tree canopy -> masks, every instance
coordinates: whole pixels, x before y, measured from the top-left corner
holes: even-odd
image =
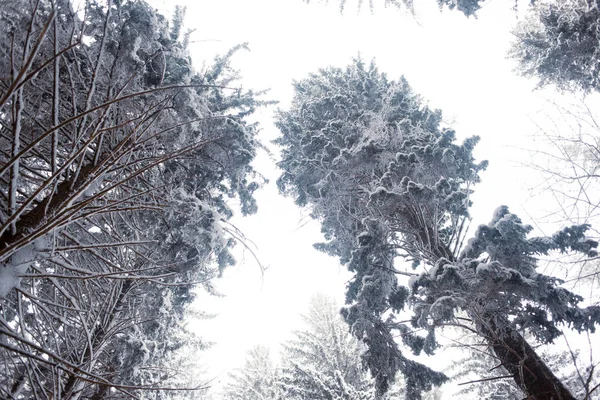
[[[332,399],[365,400],[374,399],[374,385],[372,380],[364,369],[361,360],[364,345],[351,335],[347,326],[339,314],[339,307],[332,300],[322,296],[312,298],[308,312],[304,318],[306,325],[305,329],[295,332],[295,338],[284,344],[283,358],[280,382],[283,398],[292,400],[315,399]]]
[[[409,398],[420,398],[420,392],[443,382],[446,377],[404,356],[394,338],[398,336],[415,353],[433,354],[437,346],[435,328],[449,324],[473,329],[486,340],[520,387],[533,398],[543,399],[550,393],[573,398],[518,331],[529,330],[542,342],[552,342],[560,333],[559,326],[564,323],[577,330],[593,331],[600,320],[600,308],[578,308],[581,298],[561,287],[556,279],[537,272],[536,255],[557,251],[575,251],[594,257],[597,243],[584,237],[587,225],[568,227],[548,238],[527,238],[532,229],[504,207],[498,207],[490,224],[480,226],[472,239],[465,245],[466,226],[469,220],[470,195],[486,162],[477,163],[471,154],[478,138],[470,138],[456,145],[454,131],[441,125],[441,112],[429,109],[404,80],[391,81],[374,66],[355,59],[346,69],[328,68],[295,83],[295,96],[289,111],[279,111],[277,123],[282,135],[276,142],[282,147],[280,188],[283,193],[294,196],[298,204],[310,206],[313,217],[319,219],[327,242],[316,247],[340,258],[355,275],[347,288],[347,306],[343,312],[355,335],[368,344],[365,360],[377,381],[379,393],[384,393],[398,370],[405,376]],[[409,325],[397,320],[397,315],[409,304],[414,314]],[[414,268],[423,268],[425,272],[411,272],[401,268],[400,259],[410,262]],[[406,286],[399,284],[398,276],[412,276]],[[456,313],[459,309],[469,314],[467,324]]]
[[[72,0],[0,0],[0,399],[178,399],[204,396],[207,386],[196,373],[198,354],[210,345],[185,324],[198,290],[216,295],[212,280],[236,263],[231,249],[244,238],[231,220],[236,210],[245,216],[258,211],[254,193],[266,181],[252,166],[261,145],[257,126],[250,118],[257,108],[268,104],[259,93],[244,89],[230,61],[247,46],[242,43],[195,71],[188,49],[191,32],[184,29],[185,8],[176,7],[171,21],[143,0],[88,0],[75,4]],[[338,259],[353,275],[346,288],[346,303],[339,314],[329,299],[316,300],[306,317],[307,326],[284,344],[281,363],[273,362],[263,347],[251,351],[245,367],[233,374],[223,396],[228,399],[340,399],[353,400],[440,397],[438,387],[450,378],[417,356],[436,354],[440,330],[449,326],[467,331],[489,350],[463,364],[488,371],[486,387],[491,397],[517,396],[519,390],[531,400],[589,398],[599,390],[593,365],[563,374],[556,369],[568,359],[577,364],[575,352],[550,356],[538,346],[554,344],[566,328],[581,333],[594,332],[600,322],[600,306],[544,269],[541,260],[576,255],[578,261],[593,261],[572,280],[598,279],[598,243],[588,237],[596,208],[597,123],[589,135],[582,129],[559,143],[548,183],[572,204],[561,204],[571,224],[550,236],[534,237],[533,228],[503,205],[496,208],[490,222],[470,231],[472,193],[488,163],[474,159],[478,136],[458,141],[456,132],[403,79],[391,80],[373,64],[355,58],[347,68],[325,68],[295,83],[291,108],[275,113],[281,152],[279,188],[320,223],[325,240],[314,247]],[[540,86],[554,85],[561,91],[598,92],[599,0],[540,1],[534,5],[527,20],[519,25],[510,55],[519,62],[519,73],[538,78]],[[438,5],[475,17],[485,3],[481,0],[438,0]],[[369,0],[371,10],[376,4],[412,10],[413,0]]]
[[[236,74],[229,62],[236,48],[199,73],[192,68],[181,26],[183,10],[178,9],[173,25],[143,1],[85,2],[82,12],[76,12],[68,0],[51,1],[0,1],[0,226],[0,398],[104,398],[108,395],[131,397],[136,390],[154,388],[146,396],[160,396],[159,388],[183,388],[179,373],[156,367],[183,345],[207,346],[184,327],[183,317],[196,285],[212,292],[211,280],[234,261],[229,250],[238,236],[227,223],[232,214],[228,198],[238,197],[243,214],[257,210],[252,194],[261,181],[250,165],[259,146],[255,126],[245,120],[261,103],[253,93],[235,86]]]
[[[531,7],[525,20],[521,21],[513,32],[515,37],[509,56],[518,62],[517,72],[525,76],[537,78],[539,87],[552,84],[562,91],[580,91],[587,92],[600,90],[600,47],[599,43],[600,3],[596,0],[569,0],[561,1],[539,0]]]

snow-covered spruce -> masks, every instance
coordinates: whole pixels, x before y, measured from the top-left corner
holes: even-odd
[[[0,57],[0,76],[9,78],[0,86],[0,192],[0,305],[3,321],[0,327],[0,397],[23,398],[46,397],[76,399],[122,396],[151,398],[194,397],[198,391],[140,391],[145,387],[202,387],[200,378],[185,370],[196,361],[177,352],[185,342],[201,351],[207,345],[186,328],[182,318],[197,289],[213,292],[210,280],[235,261],[228,250],[240,235],[225,223],[233,214],[228,201],[234,197],[245,214],[257,210],[253,194],[261,181],[250,165],[258,147],[256,126],[245,119],[260,103],[255,93],[236,87],[237,72],[230,67],[231,57],[245,46],[238,46],[196,73],[186,47],[188,37],[182,28],[184,9],[178,8],[171,22],[143,1],[83,2],[76,13],[70,0],[32,2],[0,0],[0,53],[12,57]]]
[[[600,320],[600,307],[579,308],[581,298],[562,287],[558,279],[538,273],[536,256],[553,252],[576,252],[595,257],[597,243],[585,237],[586,225],[568,227],[549,238],[528,238],[531,228],[504,207],[498,208],[490,224],[480,226],[474,238],[464,247],[466,230],[469,220],[470,195],[486,162],[477,163],[471,154],[478,138],[468,138],[461,144],[456,143],[454,131],[441,125],[441,112],[429,109],[404,80],[391,81],[374,66],[355,59],[348,67],[324,69],[295,84],[295,96],[289,111],[280,111],[277,120],[283,157],[279,165],[283,171],[278,183],[283,193],[293,196],[299,205],[310,207],[313,216],[321,221],[326,243],[316,244],[317,248],[339,258],[356,275],[348,286],[346,296],[348,305],[343,312],[355,335],[367,344],[365,359],[376,381],[379,396],[386,392],[398,370],[405,376],[408,399],[419,399],[422,392],[445,381],[447,377],[405,357],[396,336],[415,354],[433,354],[438,345],[435,336],[436,327],[449,324],[465,326],[464,321],[456,319],[459,310],[467,314],[470,328],[488,342],[493,352],[528,397],[545,400],[549,395],[572,400],[573,396],[519,332],[528,330],[538,341],[551,342],[557,338],[563,324],[579,331],[594,331]],[[428,271],[419,275],[398,268],[402,259],[415,267],[424,266]],[[398,314],[409,305],[414,313],[410,324],[397,321]],[[399,285],[399,276],[412,275],[408,288]],[[415,328],[423,330],[424,334],[415,334]]]

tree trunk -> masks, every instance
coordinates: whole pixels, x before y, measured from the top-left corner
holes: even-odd
[[[525,392],[528,400],[575,400],[575,398],[559,379],[555,375],[527,342],[520,333],[509,326],[508,321],[503,321],[500,327],[498,323],[498,317],[487,315],[482,318],[483,322],[480,327],[482,333],[486,338],[502,365],[513,377],[518,386]]]
[[[74,180],[67,180],[59,183],[55,189],[35,206],[30,210],[22,214],[15,222],[15,231],[13,232],[7,229],[0,237],[0,256],[16,242],[29,236],[41,227],[62,210],[72,200],[72,196],[86,184],[96,171],[93,163],[82,167],[78,177]]]
[[[526,400],[575,400],[575,398],[561,381],[553,373],[520,333],[511,327],[509,321],[504,317],[498,314],[480,314],[473,311],[472,316],[474,321],[480,321],[478,328],[479,332],[488,342],[492,348],[494,353],[503,366],[512,376],[518,387],[522,389],[527,396]],[[437,258],[446,257],[450,260],[454,261],[451,251],[443,246],[439,246],[433,250]],[[419,232],[423,232],[422,228]]]

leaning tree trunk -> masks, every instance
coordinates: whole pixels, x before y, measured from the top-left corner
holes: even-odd
[[[528,400],[575,400],[575,398],[565,386],[548,367],[520,333],[508,325],[508,321],[499,325],[497,316],[485,315],[481,318],[480,331],[492,348],[502,365],[512,376],[517,385],[525,392]]]
[[[521,334],[510,326],[510,322],[503,316],[496,314],[481,314],[472,310],[473,321],[478,321],[478,331],[487,341],[501,364],[512,376],[518,387],[522,389],[527,396],[526,400],[575,400],[575,398],[557,376],[553,373]],[[441,252],[437,248],[434,254],[440,258],[447,254],[453,254],[447,249]],[[457,261],[452,256],[451,261]]]

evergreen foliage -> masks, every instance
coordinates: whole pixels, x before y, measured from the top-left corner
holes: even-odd
[[[356,335],[368,344],[367,362],[377,381],[379,392],[384,393],[398,370],[405,375],[409,392],[415,395],[431,388],[432,383],[441,384],[445,377],[405,357],[395,344],[390,327],[395,325],[392,315],[384,320],[383,315],[390,311],[403,309],[408,298],[408,291],[398,284],[394,262],[399,245],[416,266],[424,258],[432,257],[434,249],[456,247],[461,240],[458,230],[465,224],[469,186],[478,180],[477,172],[486,165],[475,164],[470,153],[477,139],[471,139],[461,146],[453,144],[454,131],[440,129],[441,114],[422,105],[420,98],[413,94],[404,78],[397,82],[390,81],[373,65],[367,66],[357,60],[346,69],[329,68],[295,84],[296,95],[290,111],[279,113],[277,124],[281,131],[282,160],[279,165],[284,171],[278,182],[283,192],[295,196],[298,205],[310,204],[314,218],[322,219],[322,229],[329,242],[316,247],[338,257],[357,275],[348,286],[345,316]],[[404,340],[417,355],[423,350],[426,342],[410,333],[412,329],[398,328]],[[402,217],[407,213],[415,221],[442,221],[446,226],[428,223],[438,231],[417,231]],[[453,214],[444,212],[449,208],[456,210]]]
[[[465,311],[481,336],[486,339],[517,383],[532,398],[542,399],[552,393],[568,398],[572,396],[518,332],[524,329],[533,333],[538,340],[551,343],[560,333],[560,326],[565,324],[579,331],[593,331],[600,318],[600,307],[579,308],[582,298],[560,287],[559,280],[536,272],[536,256],[554,251],[573,251],[595,257],[597,243],[585,238],[586,225],[569,227],[549,238],[527,238],[531,229],[505,207],[499,207],[490,225],[481,225],[467,246],[463,246],[472,189],[486,163],[475,163],[472,153],[477,137],[456,145],[454,131],[441,127],[441,113],[430,109],[413,93],[405,80],[390,81],[373,66],[356,59],[347,69],[327,68],[295,84],[295,96],[290,110],[278,113],[277,124],[283,135],[276,141],[282,148],[280,188],[283,193],[294,196],[298,204],[310,206],[313,217],[319,219],[327,242],[316,246],[340,259],[356,275],[347,287],[347,305],[343,313],[354,334],[368,345],[365,360],[376,380],[379,396],[385,392],[397,371],[401,371],[406,380],[408,398],[420,398],[420,393],[444,382],[445,376],[403,356],[394,337],[398,336],[416,354],[433,354],[437,346],[435,327],[457,323],[456,310]],[[398,256],[427,271],[420,274],[398,270]],[[397,314],[410,304],[414,313],[410,326],[398,321]],[[407,288],[399,284],[398,276],[412,275]],[[420,329],[425,335],[415,334]]]
[[[360,360],[365,348],[364,344],[358,341],[349,331],[348,326],[339,314],[339,307],[333,300],[318,294],[311,300],[308,312],[304,317],[305,328],[294,333],[294,338],[284,343],[279,366],[275,366],[269,355],[268,349],[259,346],[251,350],[244,366],[229,375],[229,380],[221,397],[228,400],[256,400],[260,399],[281,400],[327,399],[342,400],[369,400],[375,398],[375,389],[374,382]],[[404,389],[402,379],[392,388],[384,399],[393,400],[404,399]]]
[[[480,4],[484,2],[481,0],[438,0],[438,4],[442,7],[446,6],[451,10],[455,9],[461,12],[468,17],[472,16],[476,16],[477,11],[483,6]]]
[[[524,76],[533,77],[539,80],[539,86],[553,84],[560,90],[567,91],[580,90],[584,92],[596,91],[600,90],[600,29],[600,3],[596,0],[569,0],[561,1],[544,0],[535,2],[525,20],[519,23],[513,33],[516,38],[508,55],[518,62],[518,72]]]
[[[496,357],[490,353],[486,342],[479,339],[471,332],[461,337],[461,345],[462,355],[453,360],[448,372],[454,381],[459,384],[461,389],[453,395],[457,398],[471,398],[491,400],[521,400],[524,396],[523,392],[514,382],[504,367],[496,361]],[[551,368],[561,379],[577,399],[588,399],[593,398],[593,389],[597,382],[597,374],[594,374],[594,365],[583,366],[584,362],[578,354],[563,350],[551,352],[552,348],[545,346],[542,353],[547,363]]]
[[[279,377],[279,372],[271,359],[268,348],[258,346],[249,351],[246,361],[243,367],[230,374],[228,381],[221,398],[225,400],[276,400],[283,399],[278,381]]]
[[[228,249],[235,243],[226,222],[233,214],[227,199],[237,196],[243,213],[253,213],[257,208],[252,194],[260,182],[250,164],[257,150],[256,127],[245,120],[260,103],[254,93],[234,87],[237,74],[228,64],[237,47],[200,73],[195,73],[180,34],[184,10],[178,8],[173,25],[143,1],[85,2],[82,12],[76,12],[68,0],[30,2],[0,0],[0,249],[0,398],[97,399],[131,397],[137,390],[153,388],[145,398],[169,397],[182,386],[181,374],[157,367],[169,364],[168,357],[188,342],[200,350],[207,346],[186,329],[182,318],[196,286],[212,292],[210,281],[234,261]]]
[[[322,399],[369,400],[374,398],[374,386],[372,380],[362,366],[361,355],[365,346],[349,333],[348,328],[339,314],[339,308],[333,301],[322,296],[317,296],[311,302],[309,310],[305,318],[306,328],[295,333],[295,338],[285,344],[282,356],[283,362],[281,373],[280,384],[282,388],[283,398],[293,400],[313,399],[317,400]]]

